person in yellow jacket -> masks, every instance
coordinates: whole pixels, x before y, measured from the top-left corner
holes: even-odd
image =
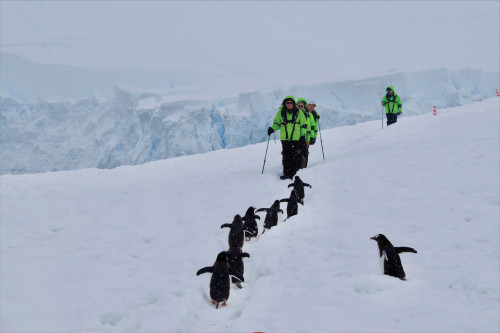
[[[278,130],[280,131],[280,138],[282,145],[283,175],[279,177],[282,179],[292,179],[300,167],[300,164],[303,152],[306,148],[306,134],[308,126],[304,113],[297,108],[295,98],[292,96],[287,96],[284,99],[275,117],[274,118],[272,126],[268,128],[268,135],[269,135]]]
[[[383,98],[381,102],[384,107],[385,105],[385,109],[387,120],[387,126],[397,122],[397,116],[402,114],[402,105],[400,97],[395,93],[393,85],[386,88],[387,94]]]

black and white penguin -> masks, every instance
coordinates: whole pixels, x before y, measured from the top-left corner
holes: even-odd
[[[283,211],[284,210],[280,209],[280,201],[276,199],[270,208],[261,208],[256,210],[255,212],[259,212],[264,211],[266,212],[266,216],[264,222],[264,226],[263,233],[264,233],[266,229],[271,229],[272,227],[277,225],[278,221],[278,213],[282,213],[283,215]]]
[[[205,267],[197,271],[197,276],[206,273],[213,273],[210,282],[210,291],[211,303],[215,305],[218,310],[219,304],[225,306],[230,294],[230,276],[234,276],[244,283],[244,277],[238,272],[229,266],[228,255],[229,254],[225,251],[219,253],[213,266]]]
[[[398,253],[408,252],[417,253],[417,251],[412,248],[408,247],[394,247],[388,239],[382,234],[377,234],[376,236],[369,238],[378,242],[380,258],[381,265],[383,269],[383,274],[392,276],[398,278],[402,280],[406,280],[406,276]]]
[[[244,267],[243,258],[250,258],[249,254],[245,252],[242,252],[241,248],[237,247],[230,247],[228,251],[228,255],[229,267],[241,274],[241,276],[244,276]],[[241,280],[235,277],[231,277],[231,281],[239,288],[241,289],[242,288],[241,284]]]
[[[280,202],[287,202],[287,207],[286,209],[287,213],[287,217],[284,221],[292,216],[299,214],[298,213],[298,205],[299,201],[303,206],[303,203],[299,198],[296,191],[293,189],[290,194],[290,197],[286,199],[281,199]]]
[[[292,185],[295,191],[296,191],[299,198],[302,204],[304,204],[305,193],[304,188],[306,186],[311,188],[313,187],[309,184],[305,183],[301,180],[299,176],[295,176],[294,181],[294,182],[288,185],[288,187],[292,187]]]
[[[244,232],[245,228],[243,221],[240,215],[238,213],[234,218],[232,223],[226,223],[222,225],[221,224],[221,229],[227,227],[231,229],[228,236],[228,241],[229,247],[243,247],[245,234]]]
[[[256,220],[256,218],[260,220],[260,216],[259,216],[255,214],[255,210],[256,208],[251,206],[247,210],[244,217],[242,218],[244,223],[245,239],[249,241],[252,237],[253,237],[257,238],[258,232],[258,226]]]

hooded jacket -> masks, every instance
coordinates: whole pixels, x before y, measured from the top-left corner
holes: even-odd
[[[313,138],[312,134],[314,127],[315,123],[314,119],[312,115],[308,110],[308,104],[306,99],[304,98],[298,98],[297,100],[297,104],[301,102],[304,104],[304,110],[303,112],[306,119],[307,127],[305,138],[306,142],[310,142],[310,138]]]
[[[295,98],[292,96],[287,96],[282,102],[282,104],[279,109],[279,110],[274,118],[272,127],[275,131],[280,129],[280,141],[298,141],[301,137],[305,138],[308,126],[304,113],[295,106],[292,110],[287,110],[285,103],[287,100],[292,99],[295,103]]]
[[[390,86],[386,88],[387,94],[383,97],[382,102],[382,103],[385,107],[385,112],[388,113],[395,114],[402,111],[402,106],[400,98],[396,93],[393,86]],[[394,95],[390,96],[388,90],[392,90]]]

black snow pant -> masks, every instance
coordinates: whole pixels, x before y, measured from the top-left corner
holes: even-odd
[[[301,148],[301,145],[299,141],[281,141],[282,145],[283,174],[285,178],[292,179],[295,174],[299,170],[300,166],[301,159],[303,155]]]
[[[397,115],[398,117],[397,113],[386,113],[387,121],[387,126],[391,125],[392,124],[397,122]]]

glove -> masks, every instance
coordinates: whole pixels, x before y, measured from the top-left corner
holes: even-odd
[[[267,133],[268,133],[268,137],[269,136],[276,131],[271,127],[269,127]]]
[[[400,111],[396,114],[401,115],[402,113],[402,111]]]
[[[316,119],[320,119],[320,117],[318,113],[316,117],[318,118]]]
[[[314,145],[316,140],[315,138],[311,138],[310,141],[310,145]]]

